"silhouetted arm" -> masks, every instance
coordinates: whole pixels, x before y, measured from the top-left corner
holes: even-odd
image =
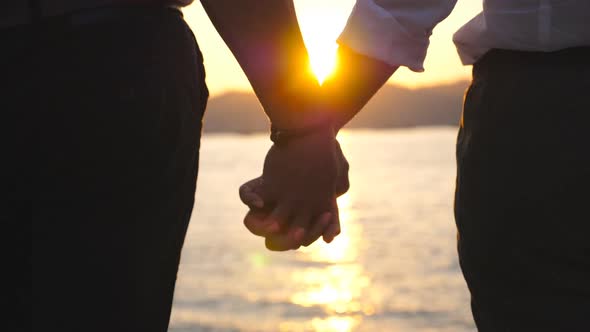
[[[337,53],[338,59],[338,66],[334,73],[324,81],[322,88],[323,107],[332,113],[335,121],[335,128],[340,129],[354,117],[386,82],[393,74],[397,70],[398,66],[390,65],[377,59],[360,54],[345,46],[340,46]]]
[[[276,250],[296,249],[320,236],[329,224],[339,223],[335,200],[340,179],[347,178],[347,168],[335,137],[335,131],[331,119],[325,119],[326,110],[318,107],[319,84],[311,73],[308,55],[298,25],[292,0],[202,0],[204,7],[218,31],[240,64],[273,125],[283,131],[305,128],[306,135],[296,135],[281,144],[274,144],[266,155],[262,177],[264,185],[261,194],[268,209],[264,214],[258,216],[263,230],[249,228],[253,233],[266,237],[266,244],[269,249]]]
[[[340,47],[339,52],[340,64],[334,76],[324,83],[324,94],[327,102],[338,116],[338,126],[342,126],[355,115],[387,80],[400,65],[421,73],[429,44],[429,38],[435,26],[450,14],[457,0],[422,0],[418,1],[398,0],[357,0],[344,30],[338,40]]]
[[[278,127],[288,129],[306,127],[313,123],[317,109],[312,107],[319,85],[310,69],[308,54],[299,28],[292,0],[201,0],[203,6],[217,30],[234,55],[245,73],[271,122]]]
[[[321,90],[321,98],[318,92],[319,83],[311,73],[308,54],[298,24],[292,0],[201,0],[203,5],[216,28],[242,67],[262,105],[273,124],[280,128],[294,128],[307,127],[316,122],[325,121],[325,113],[333,118],[337,130],[353,118],[395,71],[397,67],[371,57],[360,54],[345,46],[341,46],[338,53],[339,65],[334,75],[327,79]]]

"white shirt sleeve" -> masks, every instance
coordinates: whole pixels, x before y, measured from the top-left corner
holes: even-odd
[[[449,15],[453,9],[457,0],[357,0],[346,26],[339,38],[337,43],[349,47],[355,51],[395,66],[405,66],[414,71],[420,72],[424,71],[423,64],[429,44],[429,38],[435,26]]]

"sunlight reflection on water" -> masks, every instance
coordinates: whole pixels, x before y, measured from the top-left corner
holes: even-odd
[[[343,132],[338,136],[351,164],[351,191],[339,199],[342,233],[331,245],[320,242],[296,252],[272,253],[264,249],[264,240],[248,234],[241,222],[247,209],[238,202],[237,189],[241,183],[259,174],[265,152],[269,146],[266,135],[243,136],[225,135],[206,136],[203,140],[196,207],[185,243],[175,296],[170,332],[300,332],[354,332],[361,331],[410,332],[473,332],[474,328],[469,311],[469,297],[459,270],[455,248],[455,230],[452,215],[452,198],[455,168],[453,151],[456,132],[454,128],[429,128],[425,129]]]
[[[360,313],[370,314],[374,309],[370,303],[363,303],[363,290],[370,286],[370,278],[364,274],[363,267],[355,262],[358,256],[357,245],[361,238],[362,226],[355,222],[353,212],[351,208],[351,194],[346,194],[338,199],[342,232],[331,244],[322,243],[302,250],[301,253],[306,256],[309,261],[313,262],[330,263],[330,265],[320,268],[311,268],[293,272],[293,281],[303,287],[301,291],[295,293],[291,298],[292,303],[306,307],[319,305],[331,316],[325,319],[313,319],[312,324],[316,331],[327,331],[344,332],[351,331],[362,318]]]

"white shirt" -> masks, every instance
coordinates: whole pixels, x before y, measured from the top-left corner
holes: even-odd
[[[472,64],[492,48],[531,51],[553,51],[576,46],[590,46],[590,0],[484,0],[484,10],[454,34],[453,38],[463,64]],[[395,66],[405,66],[414,71],[423,71],[423,64],[429,43],[429,37],[436,25],[447,17],[455,6],[456,0],[358,0],[345,28],[338,41],[356,51]]]

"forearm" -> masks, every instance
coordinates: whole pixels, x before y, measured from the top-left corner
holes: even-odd
[[[319,88],[317,81],[309,70],[309,58],[299,28],[292,0],[201,0],[203,5],[214,25],[234,55],[244,71],[263,107],[273,124],[282,128],[292,128],[305,127],[309,117],[309,108]]]
[[[355,115],[387,80],[400,65],[418,72],[424,71],[423,64],[429,43],[429,37],[437,24],[450,14],[457,0],[422,0],[418,1],[398,0],[358,0],[338,41],[342,46],[340,50],[341,63],[338,71],[332,79],[324,84],[325,94],[341,104],[336,107],[339,122],[342,126]],[[370,57],[363,56],[358,53],[370,55]]]
[[[340,129],[354,117],[386,82],[397,69],[399,67],[390,65],[370,57],[357,53],[350,49],[344,46],[340,46],[338,50],[338,65],[335,71],[323,84],[321,88],[324,108],[330,111],[336,129]]]

